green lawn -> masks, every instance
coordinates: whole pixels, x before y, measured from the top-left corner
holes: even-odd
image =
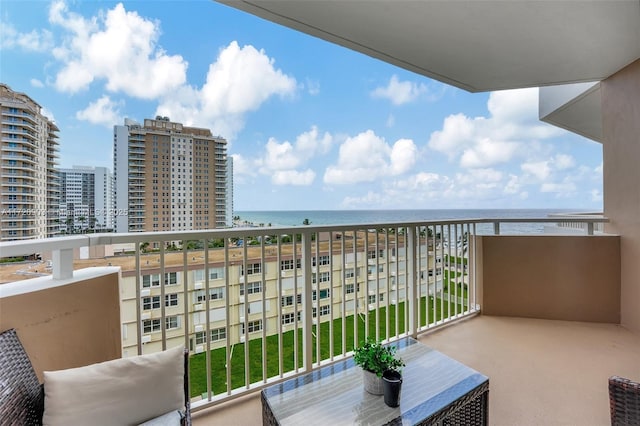
[[[244,343],[238,343],[233,346],[231,361],[231,390],[245,385],[245,350],[249,351],[249,384],[263,379],[262,338],[256,338],[249,341],[247,350]],[[217,394],[226,392],[226,347],[210,351],[212,393]],[[198,396],[206,392],[206,353],[200,353],[190,357],[190,373],[191,395]],[[346,347],[342,348],[342,317],[333,321],[334,356],[354,350],[354,316],[345,317],[345,335]],[[266,364],[266,377],[279,376],[279,339],[277,335],[266,336],[265,354]],[[294,351],[296,347],[294,340],[294,330],[282,333],[282,346],[283,372],[293,371],[295,367]],[[397,305],[391,305],[388,309],[390,336],[396,335],[396,307],[398,310],[397,334],[406,332],[404,302]],[[330,321],[320,323],[319,337],[321,359],[330,359]],[[420,326],[433,322],[433,301],[429,300],[428,307],[424,297],[420,305]],[[381,307],[378,311],[379,322],[377,328],[381,339],[386,338],[387,307]],[[454,309],[454,303],[441,303],[440,299],[436,299],[436,320],[440,319],[442,314],[446,319],[449,308]],[[376,324],[376,310],[371,310],[368,316],[368,334],[375,338]],[[365,317],[359,314],[357,324],[358,342],[365,340]],[[302,329],[298,329],[297,349],[298,357],[298,367],[303,367]],[[318,342],[317,335],[317,326],[313,325],[313,359],[316,363]],[[465,308],[459,304],[457,312],[462,312]],[[445,312],[440,312],[442,306]]]

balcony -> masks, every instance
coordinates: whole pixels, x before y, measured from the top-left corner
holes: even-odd
[[[510,424],[605,423],[608,418],[607,376],[636,372],[640,337],[618,325],[620,318],[620,240],[617,235],[563,233],[527,235],[499,234],[519,219],[379,224],[122,234],[100,234],[1,244],[2,256],[51,252],[51,271],[47,263],[31,266],[1,267],[2,280],[12,282],[0,286],[2,328],[17,327],[39,370],[63,368],[185,344],[192,352],[192,390],[195,424],[260,424],[261,414],[258,392],[264,386],[349,356],[356,338],[369,334],[389,341],[409,334],[490,377],[490,418],[494,424]],[[581,217],[563,221],[590,224],[605,222],[605,218]],[[124,246],[131,255],[114,255],[104,251],[113,244]],[[302,340],[299,353],[283,342],[290,338]],[[273,335],[276,358],[266,350]],[[330,290],[314,301],[313,293],[326,288]],[[327,301],[329,308],[306,315]],[[349,326],[357,312],[359,327]],[[543,225],[563,218],[534,221]],[[85,259],[73,261],[83,251]],[[437,270],[427,281],[429,269]]]

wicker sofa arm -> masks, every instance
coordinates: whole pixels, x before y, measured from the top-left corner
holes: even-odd
[[[628,426],[640,424],[640,383],[618,376],[613,376],[609,378],[609,390],[610,406],[611,422],[612,426]]]

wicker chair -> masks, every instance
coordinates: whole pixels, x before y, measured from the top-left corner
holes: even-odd
[[[0,365],[0,424],[19,425],[41,425],[44,406],[44,397],[43,388],[40,384],[30,361],[14,329],[11,329],[0,333],[0,357],[2,361]]]
[[[640,424],[640,383],[624,378],[617,376],[613,376],[609,378],[609,388],[610,406],[611,422],[612,426],[634,426]]]
[[[0,389],[0,425],[5,426],[38,425],[42,424],[44,409],[44,387],[39,382],[36,374],[23,346],[19,340],[15,328],[0,333]],[[184,392],[185,410],[181,423],[186,426],[191,426],[191,418],[188,373],[188,351],[184,350]]]

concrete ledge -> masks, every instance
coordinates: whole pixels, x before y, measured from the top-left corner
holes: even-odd
[[[588,236],[529,235],[525,236],[481,236],[482,253],[480,276],[482,280],[482,314],[515,317],[612,323],[620,323],[621,268],[620,237],[612,235]]]
[[[55,280],[50,277],[42,277],[0,285],[0,330],[15,328],[31,360],[35,370],[41,380],[43,371],[56,370],[82,366],[121,357],[120,294],[120,267],[101,267],[78,270],[71,279]]]

